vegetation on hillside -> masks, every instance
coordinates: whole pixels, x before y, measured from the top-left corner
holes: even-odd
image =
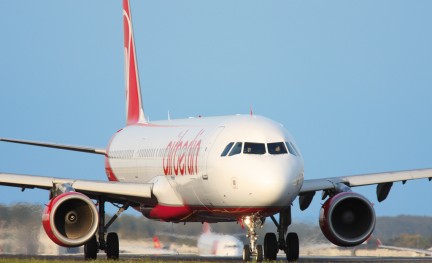
[[[33,254],[37,253],[39,244],[39,236],[41,225],[42,206],[33,204],[23,203],[19,203],[11,206],[0,205],[0,241],[8,241],[0,243],[0,251],[12,251],[17,248],[23,253],[29,254]]]
[[[403,215],[395,217],[380,217],[378,218],[375,232],[376,236],[380,237],[382,242],[389,245],[422,249],[428,249],[432,247],[432,217],[426,216],[416,216]]]
[[[43,207],[39,205],[24,203],[20,203],[10,206],[0,205],[0,248],[3,252],[11,249],[7,246],[22,246],[22,253],[32,254],[38,251],[38,241],[41,225],[41,216]],[[197,238],[202,232],[202,223],[196,223],[178,224],[161,222],[149,220],[144,217],[139,215],[135,216],[128,214],[124,214],[111,226],[110,231],[117,232],[121,239],[143,239],[158,236],[162,242],[168,244],[171,242],[182,243],[190,245],[196,244]],[[397,217],[381,217],[377,218],[376,230],[374,235],[380,239],[384,245],[388,245],[413,248],[426,249],[432,247],[432,217],[408,216],[399,216]],[[290,226],[290,231],[297,232],[303,245],[328,242],[324,237],[317,225],[305,224],[301,223]],[[211,225],[212,231],[219,233],[230,234],[235,235],[242,240],[246,241],[245,235],[246,231],[239,224],[235,223],[217,223]],[[264,226],[262,233],[276,231],[275,227],[269,219]],[[111,217],[107,215],[107,220]],[[259,236],[262,239],[264,235]]]

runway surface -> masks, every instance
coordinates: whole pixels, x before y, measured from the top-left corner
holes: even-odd
[[[183,262],[242,262],[241,258],[223,257],[203,257],[195,255],[121,255],[120,261],[149,262],[157,261],[176,262],[180,261]],[[317,262],[382,262],[432,262],[432,257],[301,257],[297,262],[306,262],[310,263]],[[19,259],[24,260],[29,259],[35,259],[55,262],[56,261],[60,262],[65,260],[84,261],[83,255],[64,255],[58,256],[36,255],[0,255],[0,259]],[[277,262],[287,262],[284,257],[278,257]],[[102,260],[106,259],[105,255],[100,254],[98,258]]]

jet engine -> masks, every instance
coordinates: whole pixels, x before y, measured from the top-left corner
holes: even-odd
[[[76,247],[84,244],[93,237],[97,230],[99,221],[98,212],[95,205],[92,200],[83,194],[80,193],[74,192],[67,192],[54,197],[46,207],[43,214],[42,223],[45,231],[52,241],[61,246],[68,247]]]
[[[321,208],[319,221],[321,230],[327,239],[336,245],[345,247],[349,247],[359,245],[369,238],[373,231],[375,226],[376,220],[375,214],[373,206],[366,198],[359,194],[351,192],[342,192],[333,196],[326,201]]]

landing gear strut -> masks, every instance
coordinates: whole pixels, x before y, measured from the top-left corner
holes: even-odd
[[[274,233],[267,233],[264,240],[264,258],[268,260],[276,260],[277,254],[279,249],[284,251],[289,262],[297,261],[299,257],[299,241],[297,233],[288,233],[288,227],[291,223],[291,207],[289,207],[280,213],[280,217],[279,224],[276,220],[273,215],[271,218],[277,228],[278,239]]]
[[[257,262],[262,262],[263,260],[263,250],[262,245],[256,245],[257,240],[258,236],[256,232],[256,228],[261,227],[262,227],[263,223],[263,222],[260,217],[259,218],[257,215],[247,216],[246,216],[242,218],[242,220],[243,224],[247,226],[248,230],[247,238],[248,237],[250,241],[250,247],[249,245],[245,245],[243,249],[243,261],[246,262],[250,261],[253,256]]]
[[[107,259],[114,260],[119,260],[119,242],[118,235],[113,232],[108,233],[105,240],[105,235],[108,229],[114,222],[122,212],[126,210],[129,206],[129,204],[126,204],[119,208],[118,212],[111,218],[109,222],[105,226],[105,201],[102,197],[99,200],[99,218],[98,239],[94,235],[84,246],[84,256],[86,260],[93,260],[97,259],[97,254],[100,250],[104,251],[107,255]]]

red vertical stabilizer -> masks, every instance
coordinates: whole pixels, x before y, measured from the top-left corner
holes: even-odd
[[[132,125],[138,123],[146,123],[146,119],[144,113],[141,97],[140,90],[139,78],[138,69],[136,58],[135,47],[133,33],[131,16],[130,9],[129,0],[123,0],[123,14],[124,36],[124,48],[125,64],[126,108],[127,125]]]
[[[211,228],[209,223],[205,222],[203,224],[203,233],[206,234],[211,233]]]

